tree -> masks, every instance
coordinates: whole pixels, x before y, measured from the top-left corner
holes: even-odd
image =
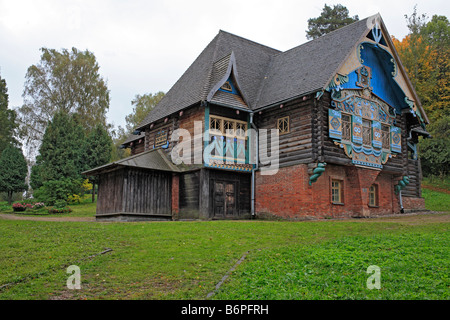
[[[63,112],[69,114],[78,114],[79,122],[88,133],[99,123],[106,125],[106,113],[109,108],[110,97],[106,82],[99,74],[99,66],[93,53],[89,51],[80,51],[74,47],[70,50],[64,49],[60,52],[53,49],[41,48],[42,55],[39,63],[28,68],[23,93],[24,104],[18,110],[21,136],[25,139],[28,147],[38,148],[48,124],[57,112]]]
[[[426,129],[432,134],[432,139],[422,139],[418,142],[423,172],[425,176],[433,175],[446,176],[450,171],[450,132],[449,128],[450,118],[450,24],[446,16],[434,15],[430,22],[425,14],[418,14],[416,5],[411,16],[405,15],[409,33],[403,40],[392,39],[399,54],[400,58],[417,93],[430,122]]]
[[[125,150],[120,148],[123,142],[132,134],[135,129],[146,117],[153,108],[158,104],[160,100],[164,97],[165,93],[161,91],[154,94],[150,93],[142,95],[137,94],[131,102],[131,104],[135,106],[132,113],[128,114],[125,118],[126,122],[126,128],[119,126],[117,130],[114,133],[114,142],[113,157],[112,155],[113,160],[117,160],[129,156],[129,152]]]
[[[90,169],[107,164],[111,160],[112,152],[112,148],[113,142],[107,131],[101,124],[97,124],[97,126],[90,133],[87,137],[84,144],[83,152],[83,156],[84,170]],[[90,180],[93,185],[92,198],[92,202],[96,201],[95,200],[95,183],[97,183],[97,177],[91,177]]]
[[[331,7],[325,4],[320,16],[316,18],[312,18],[308,19],[308,30],[306,31],[306,35],[307,39],[314,39],[318,38],[323,35],[331,32],[359,20],[358,14],[350,18],[348,9],[344,6],[340,4],[334,5]]]
[[[126,128],[127,132],[131,133],[134,131],[135,127],[139,125],[146,117],[153,108],[158,104],[160,100],[164,97],[165,93],[161,91],[154,94],[150,93],[142,95],[137,94],[131,103],[134,107],[133,112],[125,117],[126,123]]]
[[[16,145],[17,141],[14,137],[14,131],[17,126],[15,121],[16,117],[15,111],[8,109],[8,103],[9,99],[6,81],[0,77],[0,155],[5,148],[10,144]]]
[[[18,148],[10,144],[3,151],[0,157],[0,192],[6,192],[8,196],[8,203],[11,204],[12,202],[12,197],[14,192],[18,192],[25,191],[27,187],[25,180],[27,173],[27,164],[24,157],[22,151]]]
[[[424,176],[435,176],[444,177],[450,173],[450,116],[448,115],[437,120],[429,126],[428,130],[433,133],[433,137],[430,139],[421,139],[419,146],[422,169]]]
[[[421,29],[421,34],[433,52],[430,63],[433,69],[432,77],[433,85],[430,91],[431,100],[427,108],[428,115],[433,121],[441,118],[444,116],[450,116],[450,23],[446,16],[442,16],[434,15],[431,20]]]
[[[77,193],[81,183],[81,173],[83,170],[83,164],[82,155],[85,137],[84,131],[78,120],[76,115],[70,115],[61,111],[56,113],[51,121],[46,128],[36,161],[36,165],[32,168],[31,181],[31,186],[35,189],[40,188],[38,194],[42,195],[46,198],[47,202],[54,202],[57,200],[67,200],[67,195]]]

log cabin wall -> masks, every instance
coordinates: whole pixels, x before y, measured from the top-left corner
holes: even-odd
[[[135,155],[141,153],[145,151],[145,137],[142,138],[134,141],[130,151],[131,155]]]
[[[264,111],[260,114],[256,113],[254,121],[258,129],[268,129],[268,146],[260,146],[260,154],[270,154],[271,147],[270,140],[270,129],[277,129],[277,125],[278,119],[289,117],[289,131],[283,134],[279,134],[279,166],[281,167],[304,163],[308,163],[313,162],[316,155],[313,151],[313,122],[312,113],[314,102],[312,96],[305,96],[305,98],[296,99],[283,104],[283,107],[277,106]]]
[[[188,130],[191,138],[191,159],[190,163],[194,165],[196,161],[203,163],[202,159],[203,157],[203,134],[204,130],[205,108],[199,104],[195,106],[184,110],[182,115],[178,117],[178,123],[174,128],[180,128]],[[195,123],[201,123],[200,129],[200,133],[197,132],[197,136],[195,130]],[[195,158],[195,155],[201,155],[201,159]],[[170,143],[174,144],[177,142],[172,142]]]

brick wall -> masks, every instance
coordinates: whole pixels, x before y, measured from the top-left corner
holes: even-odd
[[[424,198],[413,197],[409,197],[403,196],[402,199],[403,207],[405,210],[416,211],[425,210],[425,203]]]
[[[400,212],[399,200],[394,191],[395,180],[393,176],[380,171],[352,166],[327,165],[324,173],[310,187],[308,168],[307,164],[301,164],[278,169],[278,173],[274,175],[262,175],[258,171],[256,175],[256,195],[255,207],[257,214],[270,214],[290,219],[354,217],[375,216],[396,213]],[[331,200],[331,183],[333,179],[341,181],[342,187],[342,204],[333,204]],[[378,187],[378,202],[376,206],[369,206],[369,187],[374,184]]]
[[[178,217],[179,211],[179,175],[174,175],[176,174],[172,175],[171,195],[172,199],[172,216],[176,218]]]

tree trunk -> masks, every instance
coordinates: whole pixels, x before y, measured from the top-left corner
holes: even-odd
[[[93,184],[92,195],[92,203],[96,202],[95,201],[95,181],[91,184]]]
[[[7,192],[8,196],[8,204],[11,205],[12,203],[12,201],[13,191],[9,191]]]

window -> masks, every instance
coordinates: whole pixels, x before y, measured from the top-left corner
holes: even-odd
[[[167,141],[168,134],[167,136],[168,130],[167,128],[156,133],[154,146],[155,148],[158,147],[162,146],[166,144],[168,140]]]
[[[234,128],[235,122],[231,120],[223,120],[224,132],[227,135],[234,136]]]
[[[378,206],[378,186],[374,184],[369,189],[369,206]]]
[[[229,81],[226,81],[221,87],[221,89],[228,91],[231,91],[229,92],[233,91],[233,89]]]
[[[351,117],[350,115],[342,114],[342,118],[341,116],[342,122],[342,140],[346,140],[351,141]]]
[[[212,115],[211,115],[209,119],[210,136],[209,141],[210,144],[215,144],[215,148],[211,150],[211,155],[224,161],[233,161],[237,160],[241,162],[245,162],[246,156],[246,141],[247,137],[246,133],[247,129],[247,123],[243,121]]]
[[[281,118],[279,118],[277,122],[277,127],[279,134],[285,134],[289,132],[289,116]]]
[[[390,139],[389,126],[385,125],[382,125],[382,148],[385,149],[389,149],[390,147]]]
[[[372,139],[371,138],[371,121],[363,119],[363,144],[366,145],[371,146]]]
[[[331,185],[331,197],[332,203],[337,204],[341,204],[343,203],[342,192],[342,181],[338,180],[332,180]]]

